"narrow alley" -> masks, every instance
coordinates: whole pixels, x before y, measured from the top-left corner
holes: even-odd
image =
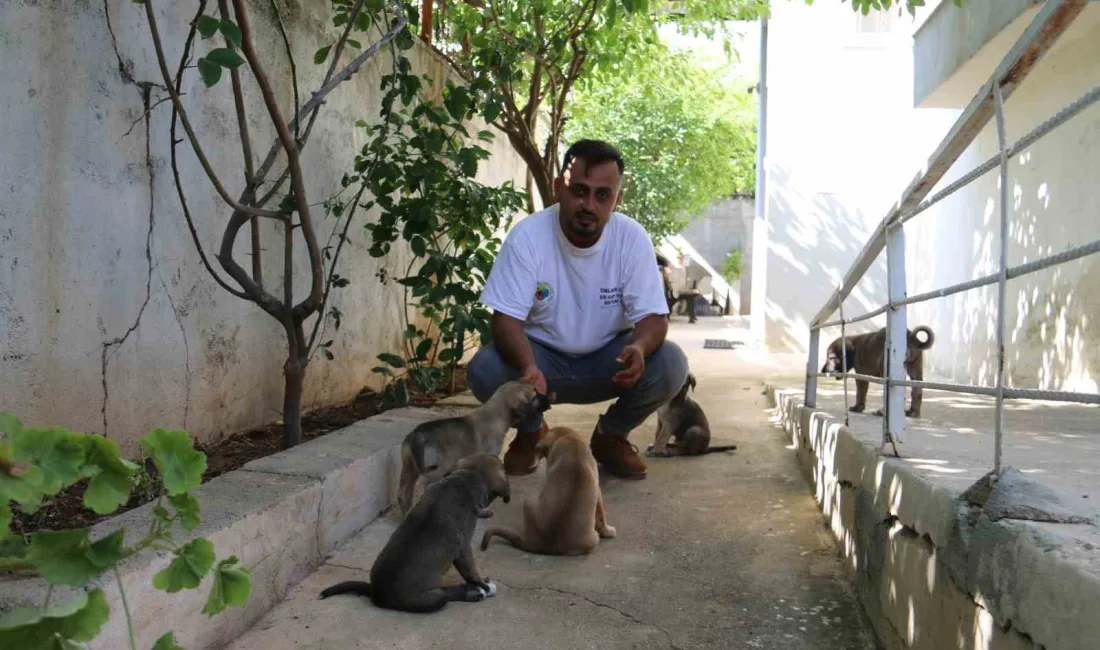
[[[747,333],[736,319],[704,318],[694,325],[675,323],[671,337],[686,349],[699,382],[695,399],[705,408],[715,433],[715,444],[738,444],[737,451],[689,459],[649,459],[649,477],[640,483],[601,477],[610,522],[619,533],[585,558],[530,556],[497,540],[486,552],[475,551],[481,572],[498,583],[498,596],[477,604],[453,603],[432,616],[382,611],[359,597],[342,597],[321,601],[316,596],[325,587],[340,580],[363,579],[396,523],[384,516],[351,540],[231,647],[235,650],[262,650],[352,648],[754,648],[796,650],[862,650],[876,647],[831,538],[781,430],[774,426],[762,390],[764,376],[798,373],[795,359],[774,358],[754,349],[703,349],[705,338],[747,341]],[[497,502],[494,522],[519,526],[523,498],[537,490],[544,470],[512,480],[513,498],[508,506]],[[604,405],[590,407],[554,406],[549,422],[589,433]],[[656,426],[652,419],[630,437],[640,449],[651,443]]]

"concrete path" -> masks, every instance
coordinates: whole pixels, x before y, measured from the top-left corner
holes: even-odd
[[[453,603],[434,615],[413,615],[380,610],[356,596],[317,600],[318,591],[339,580],[364,579],[374,558],[396,525],[388,518],[368,526],[230,648],[234,650],[361,648],[743,648],[827,650],[875,648],[872,636],[847,581],[835,547],[780,430],[771,425],[759,378],[772,367],[752,351],[702,350],[704,333],[736,338],[737,328],[716,319],[701,319],[695,326],[677,325],[674,336],[687,349],[700,383],[696,399],[706,408],[719,442],[738,444],[739,450],[695,459],[651,459],[648,479],[638,482],[602,478],[610,523],[617,528],[618,538],[603,541],[595,552],[583,558],[556,558],[524,554],[497,539],[487,552],[476,551],[481,572],[499,584],[498,596],[478,604]],[[513,479],[513,499],[509,505],[497,504],[495,522],[518,527],[522,499],[536,491],[544,473],[542,467],[532,476]],[[553,407],[551,425],[567,425],[589,434],[602,407]],[[633,433],[631,440],[641,448],[653,441],[653,421]]]

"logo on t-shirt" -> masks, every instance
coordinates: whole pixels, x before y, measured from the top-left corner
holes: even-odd
[[[538,282],[536,290],[535,297],[537,301],[542,302],[550,298],[552,294],[550,286],[544,282]]]

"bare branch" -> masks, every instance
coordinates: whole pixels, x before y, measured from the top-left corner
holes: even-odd
[[[319,108],[324,102],[325,97],[335,88],[352,77],[361,68],[363,64],[400,33],[407,24],[407,18],[402,12],[399,18],[391,28],[380,40],[368,47],[339,72],[323,82],[321,86],[302,107],[291,122],[291,128],[296,129],[305,116]],[[272,146],[259,171],[258,177],[261,181],[274,165],[277,159],[280,144],[277,140]],[[312,119],[302,137],[298,147],[304,146],[304,141],[308,138],[312,123]]]
[[[289,42],[289,38],[279,9],[274,0],[269,0],[269,2],[282,38],[291,72],[291,78],[295,115],[300,109],[301,105],[300,100],[298,78],[296,62]],[[297,125],[295,127],[295,139],[297,140],[299,136]],[[226,0],[219,0],[223,2]]]
[[[313,326],[306,348],[313,354],[315,344],[319,336],[321,323],[325,320],[325,308],[331,292],[331,286],[330,282],[337,267],[344,245],[348,240],[348,233],[360,201],[367,188],[367,183],[363,182],[358,192],[352,201],[350,209],[334,251],[329,269],[326,275],[325,290],[321,305],[318,311],[318,317]],[[333,230],[334,234],[339,226],[338,222]],[[333,237],[330,235],[329,243]]]
[[[176,136],[178,113],[173,103],[171,118],[170,136],[171,140],[170,150],[171,165],[175,184],[183,213],[191,236],[202,263],[212,277],[221,287],[234,296],[246,300],[252,300],[249,295],[231,286],[215,271],[208,258],[197,231],[182,185],[178,164],[178,145],[181,141]],[[190,31],[186,39],[183,52],[175,79],[174,87],[178,96],[182,81],[182,77],[187,65],[196,32],[196,20],[204,12],[207,0],[200,0],[195,20],[192,20]]]
[[[148,109],[144,110],[140,116],[134,120],[132,122],[128,130],[123,134],[123,138],[131,134],[138,124],[142,123],[152,112],[159,105],[172,99],[168,96],[161,98],[151,105]]]
[[[245,173],[245,184],[247,188],[253,184],[255,174],[252,147],[247,121],[247,115],[244,102],[240,72],[238,68],[231,68],[230,72],[237,119],[241,142]],[[251,241],[251,258],[252,276],[257,285],[263,287],[262,256],[258,217],[252,217],[250,221]],[[222,18],[227,20],[231,19],[227,0],[218,0],[219,10]],[[226,46],[230,47],[230,39],[226,37]]]
[[[233,0],[234,9],[242,36],[241,48],[257,82],[272,121],[287,156],[291,177],[291,185],[304,238],[306,243],[311,269],[311,289],[306,299],[293,309],[300,318],[313,312],[321,302],[323,290],[323,271],[320,252],[311,217],[300,160],[298,146],[283,118],[271,84],[255,50],[249,16],[243,0]]]
[[[233,209],[247,214],[282,220],[286,217],[281,213],[252,208],[241,204],[230,196],[208,160],[204,152],[180,99],[180,96],[172,82],[172,77],[167,66],[163,46],[157,25],[152,0],[147,0],[144,4],[156,55],[161,74],[192,148],[211,183],[221,198]]]

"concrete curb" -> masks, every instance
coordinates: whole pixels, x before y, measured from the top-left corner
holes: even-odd
[[[885,648],[1052,650],[1095,649],[1100,631],[1100,553],[1100,535],[1094,525],[1050,524],[1005,519],[995,522],[958,499],[958,493],[917,474],[906,463],[882,455],[875,447],[856,438],[837,418],[802,405],[802,393],[769,385],[766,389],[780,423],[790,436],[806,477],[853,574],[857,592]]]
[[[169,594],[152,588],[152,577],[169,563],[171,555],[150,550],[132,557],[119,567],[130,607],[138,648],[150,648],[163,633],[173,630],[178,644],[190,650],[205,650],[222,647],[247,630],[286,595],[289,589],[321,564],[325,556],[382,514],[395,499],[399,470],[398,445],[417,423],[463,412],[462,405],[443,409],[403,408],[381,414],[288,450],[255,461],[203,484],[194,494],[201,501],[203,523],[195,533],[210,538],[220,559],[235,554],[251,572],[252,592],[247,604],[210,618],[200,612],[211,589],[209,576],[198,589]],[[96,585],[105,589],[111,610],[111,619],[89,647],[93,650],[116,650],[130,647],[121,598],[113,576],[103,576]],[[47,587],[43,580],[25,579],[0,580],[0,610],[42,602]],[[91,538],[97,539],[120,528],[128,529],[127,540],[142,536],[149,523],[153,504],[148,504],[94,526]],[[53,603],[61,602],[76,590],[54,591]]]

